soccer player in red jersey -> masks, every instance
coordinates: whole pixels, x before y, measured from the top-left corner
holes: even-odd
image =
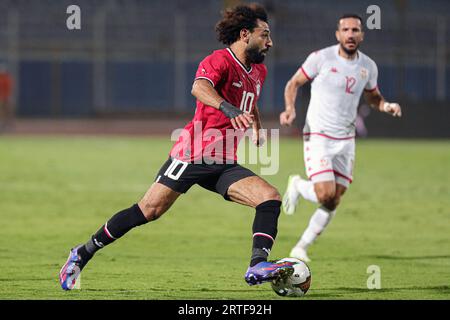
[[[253,234],[253,243],[249,267],[244,277],[249,285],[259,284],[283,276],[287,276],[293,273],[292,263],[268,263],[267,259],[277,234],[277,223],[280,212],[281,198],[276,189],[251,171],[237,164],[236,154],[237,142],[248,128],[253,128],[253,140],[258,146],[263,138],[258,135],[261,124],[257,104],[266,75],[267,69],[262,63],[272,44],[267,15],[263,7],[255,4],[237,6],[224,12],[223,17],[215,26],[219,41],[229,47],[215,51],[204,59],[199,65],[191,92],[197,99],[197,107],[193,120],[187,124],[171,151],[169,158],[157,175],[154,183],[138,203],[114,215],[84,244],[77,246],[71,250],[67,261],[60,271],[60,283],[63,289],[72,290],[82,269],[93,256],[95,252],[119,238],[133,228],[157,219],[166,212],[181,194],[187,192],[192,185],[197,184],[209,190],[220,194],[227,200],[255,208],[256,212],[252,228]]]

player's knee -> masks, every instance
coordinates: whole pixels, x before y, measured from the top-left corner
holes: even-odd
[[[335,197],[335,191],[331,189],[319,189],[321,190],[316,190],[316,193],[318,200],[321,204],[325,204],[333,202]]]
[[[267,188],[263,193],[263,198],[261,202],[263,202],[271,200],[281,201],[281,196],[277,189],[272,187],[271,188]]]
[[[264,188],[259,192],[257,196],[252,202],[252,207],[256,207],[260,205],[269,201],[275,201],[279,202],[281,207],[281,196],[277,190],[276,188],[271,187],[269,188]]]
[[[336,209],[341,201],[341,197],[340,196],[336,194],[333,198],[326,202],[322,203],[324,207],[331,211],[336,210]]]

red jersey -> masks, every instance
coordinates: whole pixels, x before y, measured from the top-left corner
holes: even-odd
[[[221,111],[197,100],[194,118],[187,124],[170,152],[170,156],[183,161],[199,163],[203,160],[211,161],[236,162],[236,152],[239,141],[244,134],[241,130],[233,129],[231,122]],[[246,69],[230,49],[225,49],[217,50],[200,62],[195,79],[205,79],[209,81],[221,97],[226,101],[245,112],[252,112],[260,96],[262,87],[268,70],[264,64],[252,64],[250,69]]]

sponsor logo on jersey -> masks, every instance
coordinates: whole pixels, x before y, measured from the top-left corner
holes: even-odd
[[[238,81],[240,82],[233,82],[232,85],[238,88],[241,88],[243,85],[242,81]]]
[[[334,73],[338,73],[338,71],[336,67],[332,67],[330,71]]]

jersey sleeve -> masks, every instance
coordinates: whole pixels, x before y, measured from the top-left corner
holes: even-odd
[[[196,73],[195,80],[200,79],[205,79],[209,81],[215,87],[219,83],[221,79],[223,79],[228,69],[227,66],[227,62],[225,58],[221,55],[213,53],[200,62],[199,66]]]
[[[369,73],[369,78],[365,87],[365,90],[368,91],[373,91],[378,87],[377,82],[378,74],[378,70],[377,66],[375,62],[371,61],[371,67]]]
[[[316,51],[316,52],[311,53],[307,58],[303,64],[300,69],[306,77],[310,81],[316,77],[320,71],[320,69],[322,62],[322,55],[320,51]]]

